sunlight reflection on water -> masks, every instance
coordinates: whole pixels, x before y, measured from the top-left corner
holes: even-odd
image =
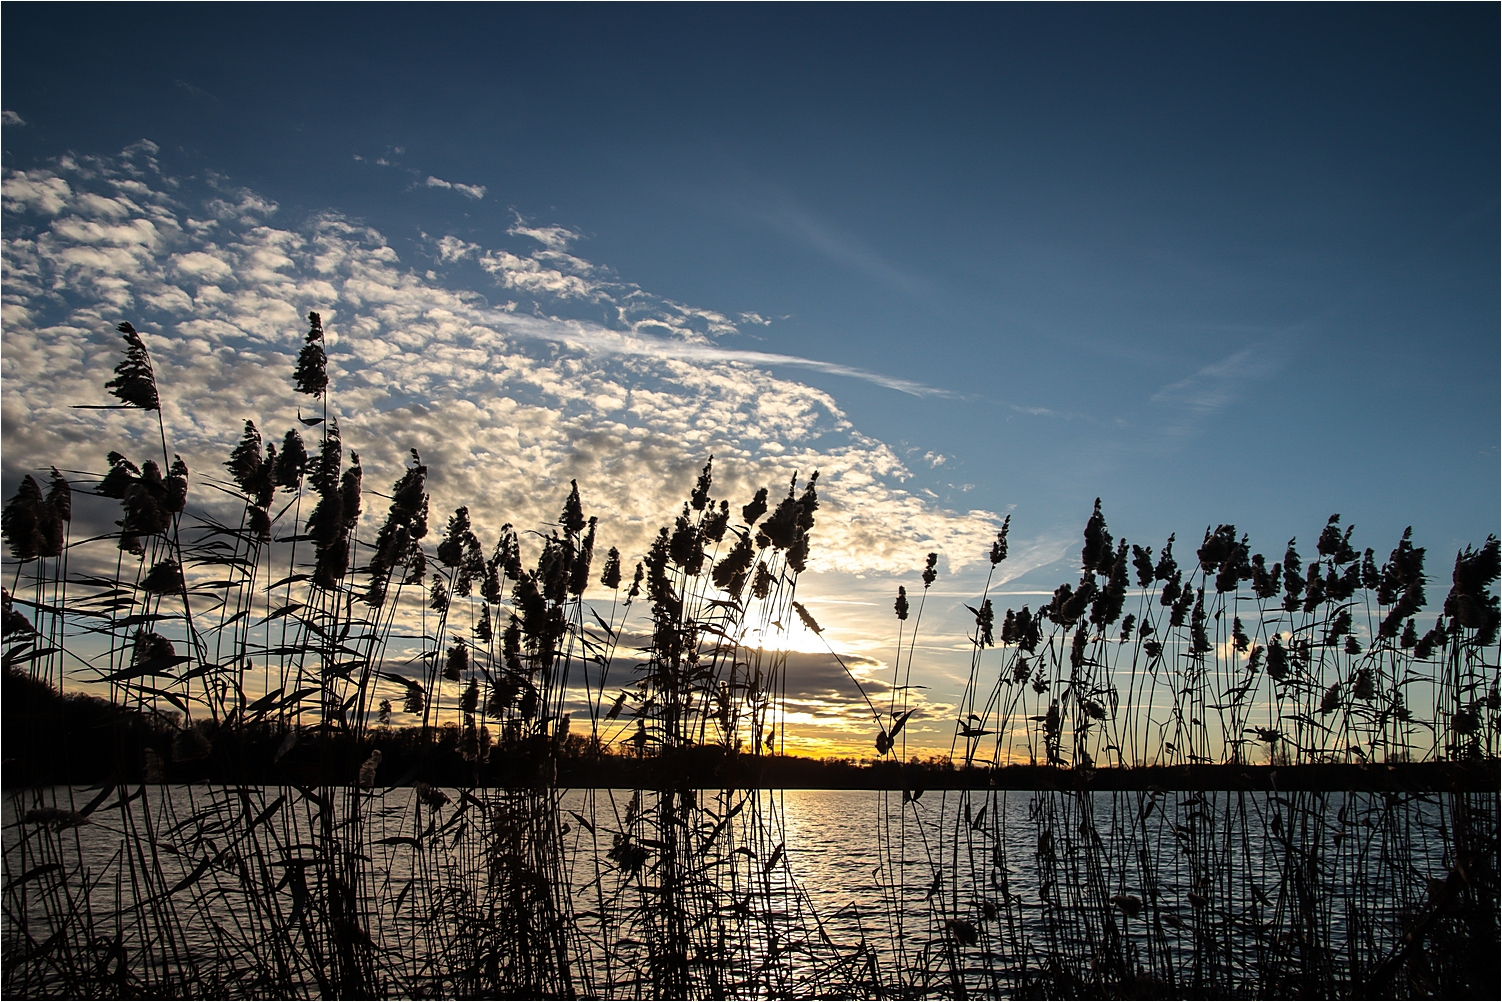
[[[1144,954],[1155,947],[1147,920],[1111,911],[1112,894],[1156,906],[1168,926],[1156,948],[1176,951],[1175,964],[1196,964],[1195,946],[1213,928],[1238,940],[1220,944],[1234,968],[1287,930],[1299,905],[1286,897],[1288,855],[1275,851],[1274,834],[1302,826],[1302,845],[1316,839],[1317,916],[1326,942],[1341,942],[1351,910],[1359,908],[1380,943],[1397,941],[1405,917],[1422,903],[1423,880],[1445,872],[1437,801],[1415,798],[1416,809],[1397,819],[1382,795],[1175,794],[1097,793],[1092,795],[932,791],[909,803],[901,792],[785,790],[762,793],[761,860],[774,864],[772,845],[784,846],[788,873],[813,909],[808,931],[839,951],[867,944],[884,973],[941,993],[948,977],[995,989],[1018,962],[1041,967],[1052,953],[1077,953],[1099,928],[1101,907],[1120,923],[1125,943]],[[231,787],[149,787],[146,812],[111,810],[118,798],[59,839],[69,873],[89,875],[88,901],[98,916],[107,916],[131,901],[131,840],[147,838],[165,851],[152,859],[169,885],[189,879],[208,852],[232,851],[236,834],[229,819],[254,802],[257,812],[287,793],[289,809],[277,815],[284,847],[310,846],[316,837],[312,815],[295,791],[255,788],[249,801]],[[381,954],[402,963],[420,934],[415,907],[400,908],[401,897],[425,867],[483,867],[484,849],[462,826],[421,854],[407,846],[433,819],[410,788],[393,788],[366,800],[363,842],[369,855],[371,934]],[[562,791],[558,803],[575,914],[585,915],[601,855],[632,791]],[[8,877],[18,833],[16,810],[49,803],[78,810],[97,790],[57,788],[7,796],[3,802]],[[208,923],[183,922],[182,936],[189,949],[213,957],[218,930],[245,920],[229,894],[207,900]],[[1366,858],[1377,835],[1401,820],[1405,874]],[[765,908],[779,918],[798,913],[802,903],[777,870]],[[598,958],[597,925],[580,917],[578,949]],[[439,820],[453,820],[461,792],[451,789]],[[975,941],[959,944],[954,923],[969,923]],[[484,874],[454,872],[442,879],[483,882]],[[289,912],[295,906],[285,885],[278,889]],[[185,821],[196,814],[190,850]],[[228,854],[213,865],[229,873]]]

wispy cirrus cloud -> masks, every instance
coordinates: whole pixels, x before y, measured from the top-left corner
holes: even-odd
[[[714,343],[681,341],[666,337],[654,337],[575,322],[564,324],[493,311],[488,314],[490,322],[505,327],[517,336],[552,341],[595,354],[636,356],[706,363],[725,362],[754,366],[799,368],[856,379],[915,396],[955,397],[954,392],[856,367],[791,355],[725,347]]]
[[[218,98],[214,95],[206,90],[190,82],[182,79],[174,79],[174,86],[196,99],[206,99],[211,101],[218,102]]]
[[[1182,408],[1198,414],[1208,414],[1229,405],[1243,392],[1247,382],[1271,375],[1280,366],[1277,358],[1266,348],[1246,347],[1218,361],[1202,367],[1186,378],[1161,388],[1151,398],[1152,402]]]
[[[848,269],[865,275],[883,284],[911,294],[928,291],[929,283],[894,266],[863,241],[815,215],[785,197],[775,208],[758,213],[763,221],[773,229]]]
[[[872,280],[881,286],[916,295],[932,291],[931,282],[896,265],[854,232],[811,210],[788,190],[758,179],[742,176],[726,190],[702,197],[707,207],[776,233],[803,249],[818,254],[845,270]]]

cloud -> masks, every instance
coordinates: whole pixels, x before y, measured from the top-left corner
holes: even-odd
[[[810,568],[833,573],[900,573],[920,565],[928,550],[941,550],[954,566],[983,559],[1000,518],[993,512],[952,512],[903,486],[911,475],[893,449],[855,429],[829,394],[770,372],[778,366],[813,368],[921,393],[929,389],[876,374],[791,356],[725,349],[711,339],[730,322],[716,313],[657,298],[546,242],[529,256],[453,242],[448,251],[481,261],[516,300],[511,310],[494,307],[473,288],[450,288],[406,266],[380,232],[332,212],[286,221],[273,201],[218,179],[206,184],[154,174],[150,151],[140,146],[127,158],[105,158],[5,174],[3,472],[9,490],[25,472],[47,467],[101,471],[109,448],[140,457],[153,448],[155,425],[130,412],[71,409],[108,400],[102,386],[120,355],[114,324],[126,318],[144,332],[161,384],[169,445],[194,468],[196,503],[214,503],[204,480],[217,477],[247,418],[272,441],[294,424],[299,403],[289,378],[309,310],[319,310],[329,331],[333,401],[347,447],[361,452],[367,485],[378,492],[400,475],[407,449],[417,447],[431,468],[434,517],[467,503],[483,536],[491,539],[504,521],[528,528],[553,521],[572,478],[580,482],[588,512],[601,518],[600,549],[613,545],[634,560],[685,498],[708,454],[715,456],[714,496],[741,506],[763,485],[780,495],[791,476],[819,470],[822,500]],[[371,495],[364,516],[370,522],[384,517],[384,502]],[[568,315],[582,297],[593,316],[607,321]]]
[[[1217,362],[1204,366],[1188,377],[1159,390],[1150,398],[1154,402],[1182,408],[1200,414],[1208,414],[1224,407],[1236,399],[1243,384],[1250,380],[1262,378],[1277,370],[1278,365],[1275,359],[1249,346]]]
[[[766,216],[766,221],[778,230],[824,255],[833,261],[905,291],[920,291],[925,283],[893,267],[863,242],[793,206],[785,206]]]
[[[9,172],[5,178],[3,190],[3,203],[6,211],[18,213],[31,211],[54,216],[66,206],[72,190],[64,179],[45,171],[21,172]]]
[[[486,252],[478,258],[481,267],[496,278],[503,287],[532,294],[543,294],[562,299],[599,300],[599,287],[586,276],[591,269],[577,266],[582,263],[568,255],[554,254],[539,254],[523,257],[504,250]]]
[[[16,112],[8,109],[0,111],[0,125],[7,126],[23,126],[27,124]]]
[[[174,86],[182,90],[195,99],[206,99],[217,102],[218,100],[216,96],[200,87],[181,79],[174,79]]]
[[[908,293],[918,293],[928,289],[928,283],[893,266],[862,241],[817,218],[811,213],[786,198],[772,211],[758,213],[765,223],[782,234],[822,254],[835,263]]]
[[[216,188],[221,194],[217,197],[210,197],[202,203],[204,209],[218,221],[238,223],[243,226],[253,226],[269,220],[279,209],[278,204],[247,189],[223,184],[221,178],[213,178]]]
[[[524,317],[509,320],[517,336],[556,341],[591,353],[638,356],[699,362],[728,362],[748,365],[802,368],[857,379],[915,396],[954,397],[953,392],[855,367],[778,353],[728,348],[712,343],[699,343],[627,333],[589,324],[560,325],[550,322],[532,324]],[[590,284],[576,278],[525,270],[520,273],[527,276],[537,275],[537,281],[517,281],[514,274],[507,285],[514,288],[547,289],[560,296],[584,295],[592,291]],[[499,271],[503,264],[492,258],[488,263]],[[940,457],[932,465],[942,465],[944,458]],[[511,255],[504,256],[517,263]]]
[[[817,743],[825,748],[864,749],[870,745],[877,728],[868,700],[881,711],[887,710],[892,690],[890,665],[858,654],[792,651],[783,654],[743,647],[738,672],[744,677],[757,673],[764,684],[773,677],[788,722],[798,721],[800,737],[808,735],[811,729],[823,735]],[[646,664],[619,653],[612,660],[604,679],[607,704],[618,693],[631,692]],[[583,662],[571,669],[575,683],[601,690],[602,670],[596,663]],[[647,648],[652,642],[651,634],[623,628],[617,635],[617,652]],[[629,711],[616,726],[605,725],[606,738],[625,739],[634,728]],[[917,690],[909,701],[923,708],[914,716],[923,716],[929,704]],[[587,712],[581,700],[570,705],[576,720]]]
[[[431,188],[438,188],[454,190],[469,198],[477,200],[483,199],[487,190],[484,185],[470,185],[451,182],[430,175],[426,178],[425,186]]]
[[[446,235],[436,242],[439,260],[446,263],[454,262],[472,257],[481,250],[480,244],[470,243],[451,235]]]
[[[580,237],[579,233],[560,226],[534,227],[526,225],[524,220],[520,219],[507,230],[508,234],[530,237],[553,251],[565,251],[570,243],[577,241]]]

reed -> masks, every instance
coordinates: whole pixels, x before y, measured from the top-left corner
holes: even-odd
[[[608,620],[582,601],[592,581],[596,528],[574,483],[530,570],[509,525],[488,557],[461,506],[429,551],[427,471],[415,449],[373,541],[358,532],[366,492],[357,453],[346,457],[328,377],[322,319],[314,312],[293,375],[294,389],[315,398],[315,413],[271,445],[249,419],[219,478],[202,477],[205,488],[234,502],[234,521],[222,502],[188,512],[189,472],[179,459],[169,465],[158,388],[143,337],[124,324],[127,354],[109,387],[127,408],[157,412],[163,464],[113,454],[90,494],[123,507],[116,534],[69,543],[70,485],[57,474],[49,495],[30,477],[5,509],[4,536],[34,585],[31,600],[5,593],[6,669],[61,687],[64,656],[110,685],[113,701],[135,708],[160,737],[82,806],[69,789],[19,791],[8,803],[6,989],[21,994],[429,995],[788,994],[810,964],[830,974],[850,966],[807,942],[807,903],[789,877],[776,798],[728,779],[781,744],[786,654],[770,642],[789,618],[818,503],[815,475],[768,511],[763,489],[732,526],[729,501],[712,501],[712,460],[621,596],[621,554],[610,551],[600,580],[613,594]],[[651,766],[630,799],[563,814],[557,777],[559,758],[600,755],[613,743],[629,744]],[[166,771],[184,777],[206,759],[248,777],[268,744],[276,761],[319,761],[319,786],[159,787]],[[392,777],[368,742],[399,704],[421,727],[410,774]],[[690,784],[682,763],[707,746],[727,761],[725,790],[706,794]],[[452,795],[422,782],[432,765],[457,751],[471,779]],[[103,876],[88,869],[90,840],[119,840]],[[90,545],[90,572],[69,577],[63,562],[74,545]],[[415,625],[421,650],[405,659],[392,642]],[[588,869],[595,879],[576,889],[569,880]]]
[[[825,631],[798,599],[820,507],[818,472],[740,504],[716,497],[712,456],[639,560],[599,546],[584,487],[571,482],[554,523],[482,540],[463,505],[430,532],[429,470],[416,449],[387,494],[371,489],[341,434],[321,319],[313,312],[291,377],[313,412],[276,440],[248,419],[220,474],[192,473],[170,450],[146,339],[124,323],[125,356],[105,388],[159,431],[160,459],[109,452],[104,471],[25,478],[3,513],[11,566],[3,613],[7,692],[48,693],[69,713],[106,720],[117,751],[98,789],[38,786],[11,790],[5,802],[3,991],[17,996],[652,997],[1293,994],[1323,997],[1488,993],[1497,972],[1497,793],[1339,788],[1334,769],[1496,761],[1498,733],[1498,540],[1458,554],[1440,619],[1425,631],[1426,554],[1406,532],[1383,563],[1332,516],[1306,560],[1292,540],[1272,563],[1230,525],[1208,529],[1192,557],[1114,540],[1098,501],[1085,527],[1080,574],[1040,608],[998,609],[989,578],[975,602],[968,679],[957,703],[949,761],[974,781],[969,789],[923,791],[920,770],[876,797],[879,889],[853,942],[839,942],[798,879],[784,796],[763,782],[788,726],[788,628]],[[903,769],[926,599],[939,571],[931,553],[912,594],[899,588],[889,697],[865,701],[878,760]],[[1181,789],[1101,780],[1109,773],[1210,765],[1304,777],[1295,788]],[[635,763],[633,788],[568,792],[559,777],[625,755]],[[1009,792],[1006,769],[1016,763],[1049,767],[1055,788]],[[117,716],[82,695],[61,699],[66,678],[105,684]],[[113,531],[74,539],[75,505],[105,519]],[[1007,521],[988,553],[993,576],[1007,557]],[[58,723],[37,718],[23,742]],[[268,768],[299,782],[266,785]]]
[[[1272,566],[1229,524],[1207,529],[1193,565],[1180,568],[1170,539],[1160,552],[1113,542],[1098,500],[1084,532],[1079,583],[1063,583],[1043,609],[1006,610],[999,632],[988,597],[977,603],[971,674],[956,710],[955,763],[996,776],[1017,762],[1068,769],[1063,788],[1018,795],[994,788],[942,793],[931,815],[916,793],[904,793],[900,826],[882,809],[894,895],[929,878],[927,941],[906,956],[897,980],[917,991],[1019,995],[1291,993],[1314,997],[1486,992],[1495,981],[1498,795],[1433,790],[1375,793],[1341,788],[1334,766],[1354,765],[1370,773],[1416,762],[1497,761],[1497,539],[1458,554],[1440,621],[1421,637],[1412,617],[1426,604],[1424,556],[1407,531],[1381,566],[1332,515],[1306,568],[1293,540]],[[1099,772],[1211,764],[1230,768],[1241,790],[1190,788],[1092,789]],[[1259,793],[1243,768],[1264,763],[1301,778],[1294,791]],[[925,854],[917,876],[900,869],[914,831]],[[981,670],[983,656],[998,636],[1002,643],[990,671]],[[875,736],[878,752],[891,752],[886,730]]]

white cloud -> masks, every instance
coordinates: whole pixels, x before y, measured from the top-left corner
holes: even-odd
[[[289,379],[309,310],[319,310],[330,333],[334,402],[347,446],[362,453],[368,486],[379,492],[399,475],[408,448],[417,447],[431,467],[435,517],[468,503],[482,532],[492,536],[503,521],[530,527],[554,520],[571,478],[580,482],[589,512],[601,517],[601,544],[639,555],[689,491],[706,455],[715,455],[715,496],[742,506],[761,485],[780,495],[792,474],[819,470],[822,499],[810,567],[829,572],[906,573],[936,549],[955,567],[983,559],[1000,518],[991,512],[952,512],[902,486],[911,476],[892,448],[855,430],[830,394],[768,372],[773,365],[813,368],[923,394],[928,388],[876,374],[792,356],[724,349],[707,338],[734,325],[717,313],[665,301],[611,279],[606,270],[562,252],[564,230],[530,257],[439,240],[439,255],[473,256],[522,301],[498,310],[468,289],[449,289],[407,268],[378,232],[331,213],[295,226],[273,226],[274,201],[223,185],[194,197],[165,181],[147,187],[116,161],[51,172],[9,172],[4,181],[5,205],[17,216],[5,244],[4,471],[8,484],[38,466],[99,471],[107,449],[144,454],[156,432],[129,412],[72,409],[71,404],[107,402],[102,386],[119,356],[114,324],[126,318],[144,332],[159,374],[170,446],[188,459],[204,500],[203,478],[216,476],[248,417],[272,440],[294,425],[299,403]],[[614,324],[553,314],[580,300],[605,307]],[[383,516],[380,499],[369,498],[366,518]],[[215,226],[194,225],[192,216],[213,215]]]
[[[550,250],[563,251],[567,249],[568,245],[581,237],[579,233],[560,226],[535,227],[527,226],[523,220],[519,220],[507,230],[508,234],[526,236],[536,240]]]
[[[481,250],[480,245],[468,242],[451,235],[446,235],[436,242],[439,260],[446,263],[472,257]]]
[[[230,265],[221,257],[211,253],[200,251],[194,251],[174,256],[171,263],[179,273],[199,280],[213,282],[229,277],[232,272]]]
[[[582,276],[572,273],[571,260],[556,262],[560,267],[551,267],[537,256],[523,258],[504,250],[486,252],[478,258],[482,268],[494,276],[503,287],[534,294],[545,294],[564,299],[598,299],[596,285]]]
[[[451,182],[429,175],[425,182],[425,187],[454,190],[472,199],[479,200],[485,196],[487,189],[482,185],[471,185]]]
[[[933,388],[920,383],[840,364],[777,353],[725,348],[713,343],[634,334],[585,323],[561,324],[552,321],[532,323],[526,318],[513,318],[513,331],[517,336],[555,341],[599,355],[630,355],[700,362],[724,362],[758,366],[776,366],[801,368],[858,379],[915,396],[953,396],[950,391]],[[570,277],[544,278],[558,274],[522,271],[521,276],[538,278],[535,282],[522,281],[514,274],[504,283],[513,288],[547,289],[561,296],[592,294],[595,290],[589,283]],[[496,257],[485,262],[488,270],[502,271],[503,265]],[[657,327],[666,331],[671,329],[667,323],[639,325],[638,329]],[[935,466],[942,464],[944,458],[940,456]]]
[[[27,124],[16,112],[8,109],[0,111],[0,125],[7,126],[23,126]]]
[[[27,172],[11,172],[6,175],[3,190],[4,209],[14,212],[35,211],[54,216],[66,205],[71,189],[65,180],[43,171]]]
[[[278,204],[244,189],[238,189],[227,193],[229,198],[221,197],[207,200],[204,205],[210,215],[221,221],[234,221],[244,225],[251,225],[268,219],[278,211]]]

